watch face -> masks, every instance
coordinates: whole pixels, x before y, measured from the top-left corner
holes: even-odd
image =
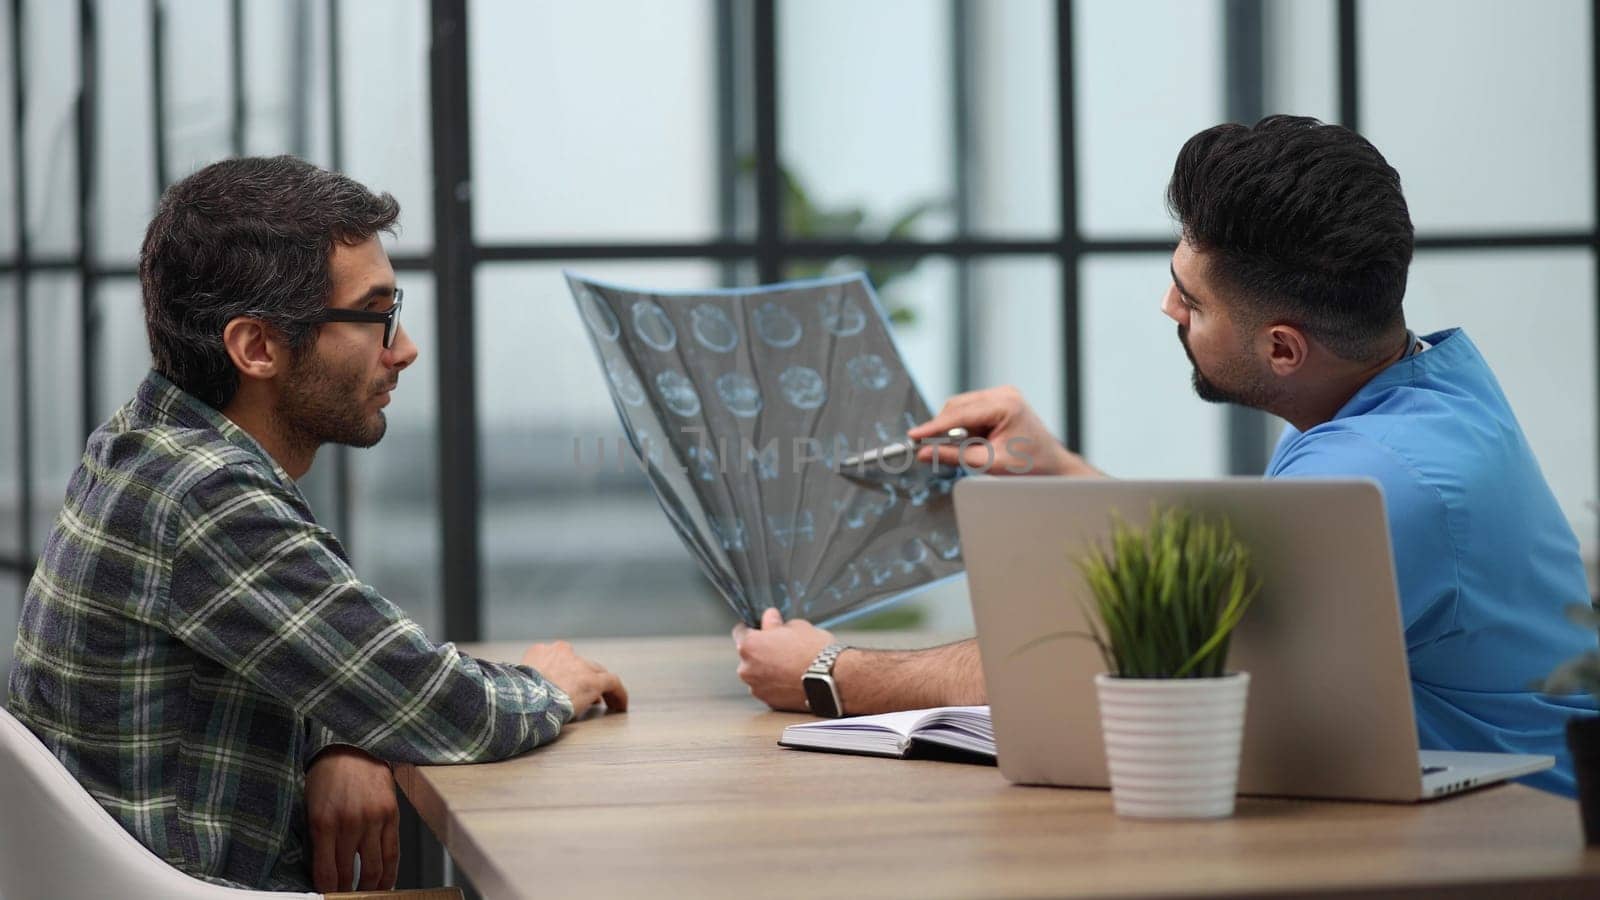
[[[840,713],[834,691],[831,676],[809,674],[802,678],[802,683],[809,707],[813,714],[824,717],[838,717]]]

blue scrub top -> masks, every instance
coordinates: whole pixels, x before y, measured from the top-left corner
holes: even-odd
[[[1287,427],[1268,466],[1268,477],[1372,477],[1382,486],[1393,549],[1421,748],[1542,754],[1556,756],[1557,767],[1523,779],[1524,783],[1570,796],[1575,795],[1574,773],[1563,730],[1569,717],[1596,711],[1591,695],[1548,696],[1529,688],[1564,661],[1596,647],[1597,635],[1566,620],[1564,606],[1589,602],[1588,585],[1577,542],[1492,371],[1466,333],[1457,329],[1423,337],[1433,347],[1392,364],[1371,380],[1330,420],[1303,432]]]

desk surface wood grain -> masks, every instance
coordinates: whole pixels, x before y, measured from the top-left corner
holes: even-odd
[[[1600,850],[1585,851],[1573,802],[1513,784],[1431,803],[1407,806],[1242,798],[1234,818],[1207,822],[1134,821],[1114,816],[1108,792],[1010,786],[994,767],[791,751],[775,746],[782,727],[807,717],[769,712],[737,681],[731,640],[707,637],[581,641],[578,650],[623,675],[633,706],[627,714],[595,716],[570,724],[558,742],[509,761],[473,766],[396,768],[401,787],[460,867],[486,897],[618,896],[697,897],[802,896],[840,897],[1309,895],[1600,896]],[[465,648],[488,659],[517,659],[521,645],[487,644]]]

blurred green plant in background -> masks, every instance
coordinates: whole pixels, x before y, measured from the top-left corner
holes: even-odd
[[[1552,694],[1567,694],[1581,691],[1589,693],[1600,701],[1600,650],[1591,650],[1561,664],[1548,678],[1536,685],[1536,689]],[[1592,631],[1600,630],[1600,609],[1592,604],[1571,604],[1566,607],[1566,615],[1575,625]]]
[[[949,208],[948,200],[935,199],[918,202],[895,214],[885,226],[870,226],[867,210],[861,206],[821,207],[814,202],[809,192],[788,167],[780,165],[779,174],[783,192],[782,221],[784,234],[789,238],[854,240],[868,243],[912,238],[918,224],[928,215]],[[915,311],[911,307],[890,302],[889,286],[914,270],[921,260],[916,258],[862,260],[851,255],[828,260],[795,260],[788,265],[786,276],[793,279],[815,278],[842,271],[863,271],[880,294],[893,324],[906,325],[915,322]],[[754,177],[754,158],[746,156],[740,163],[741,174]]]

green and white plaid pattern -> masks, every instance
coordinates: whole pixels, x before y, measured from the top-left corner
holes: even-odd
[[[249,435],[216,411],[152,371],[131,401],[91,436],[23,602],[10,685],[10,710],[33,730],[113,817],[160,857],[194,876],[248,887],[305,890],[311,885],[302,775],[309,759],[328,743],[349,743],[391,762],[464,763],[506,758],[553,739],[574,713],[569,697],[530,668],[485,662],[428,640],[419,626],[355,575],[337,538],[317,523],[294,482]]]

